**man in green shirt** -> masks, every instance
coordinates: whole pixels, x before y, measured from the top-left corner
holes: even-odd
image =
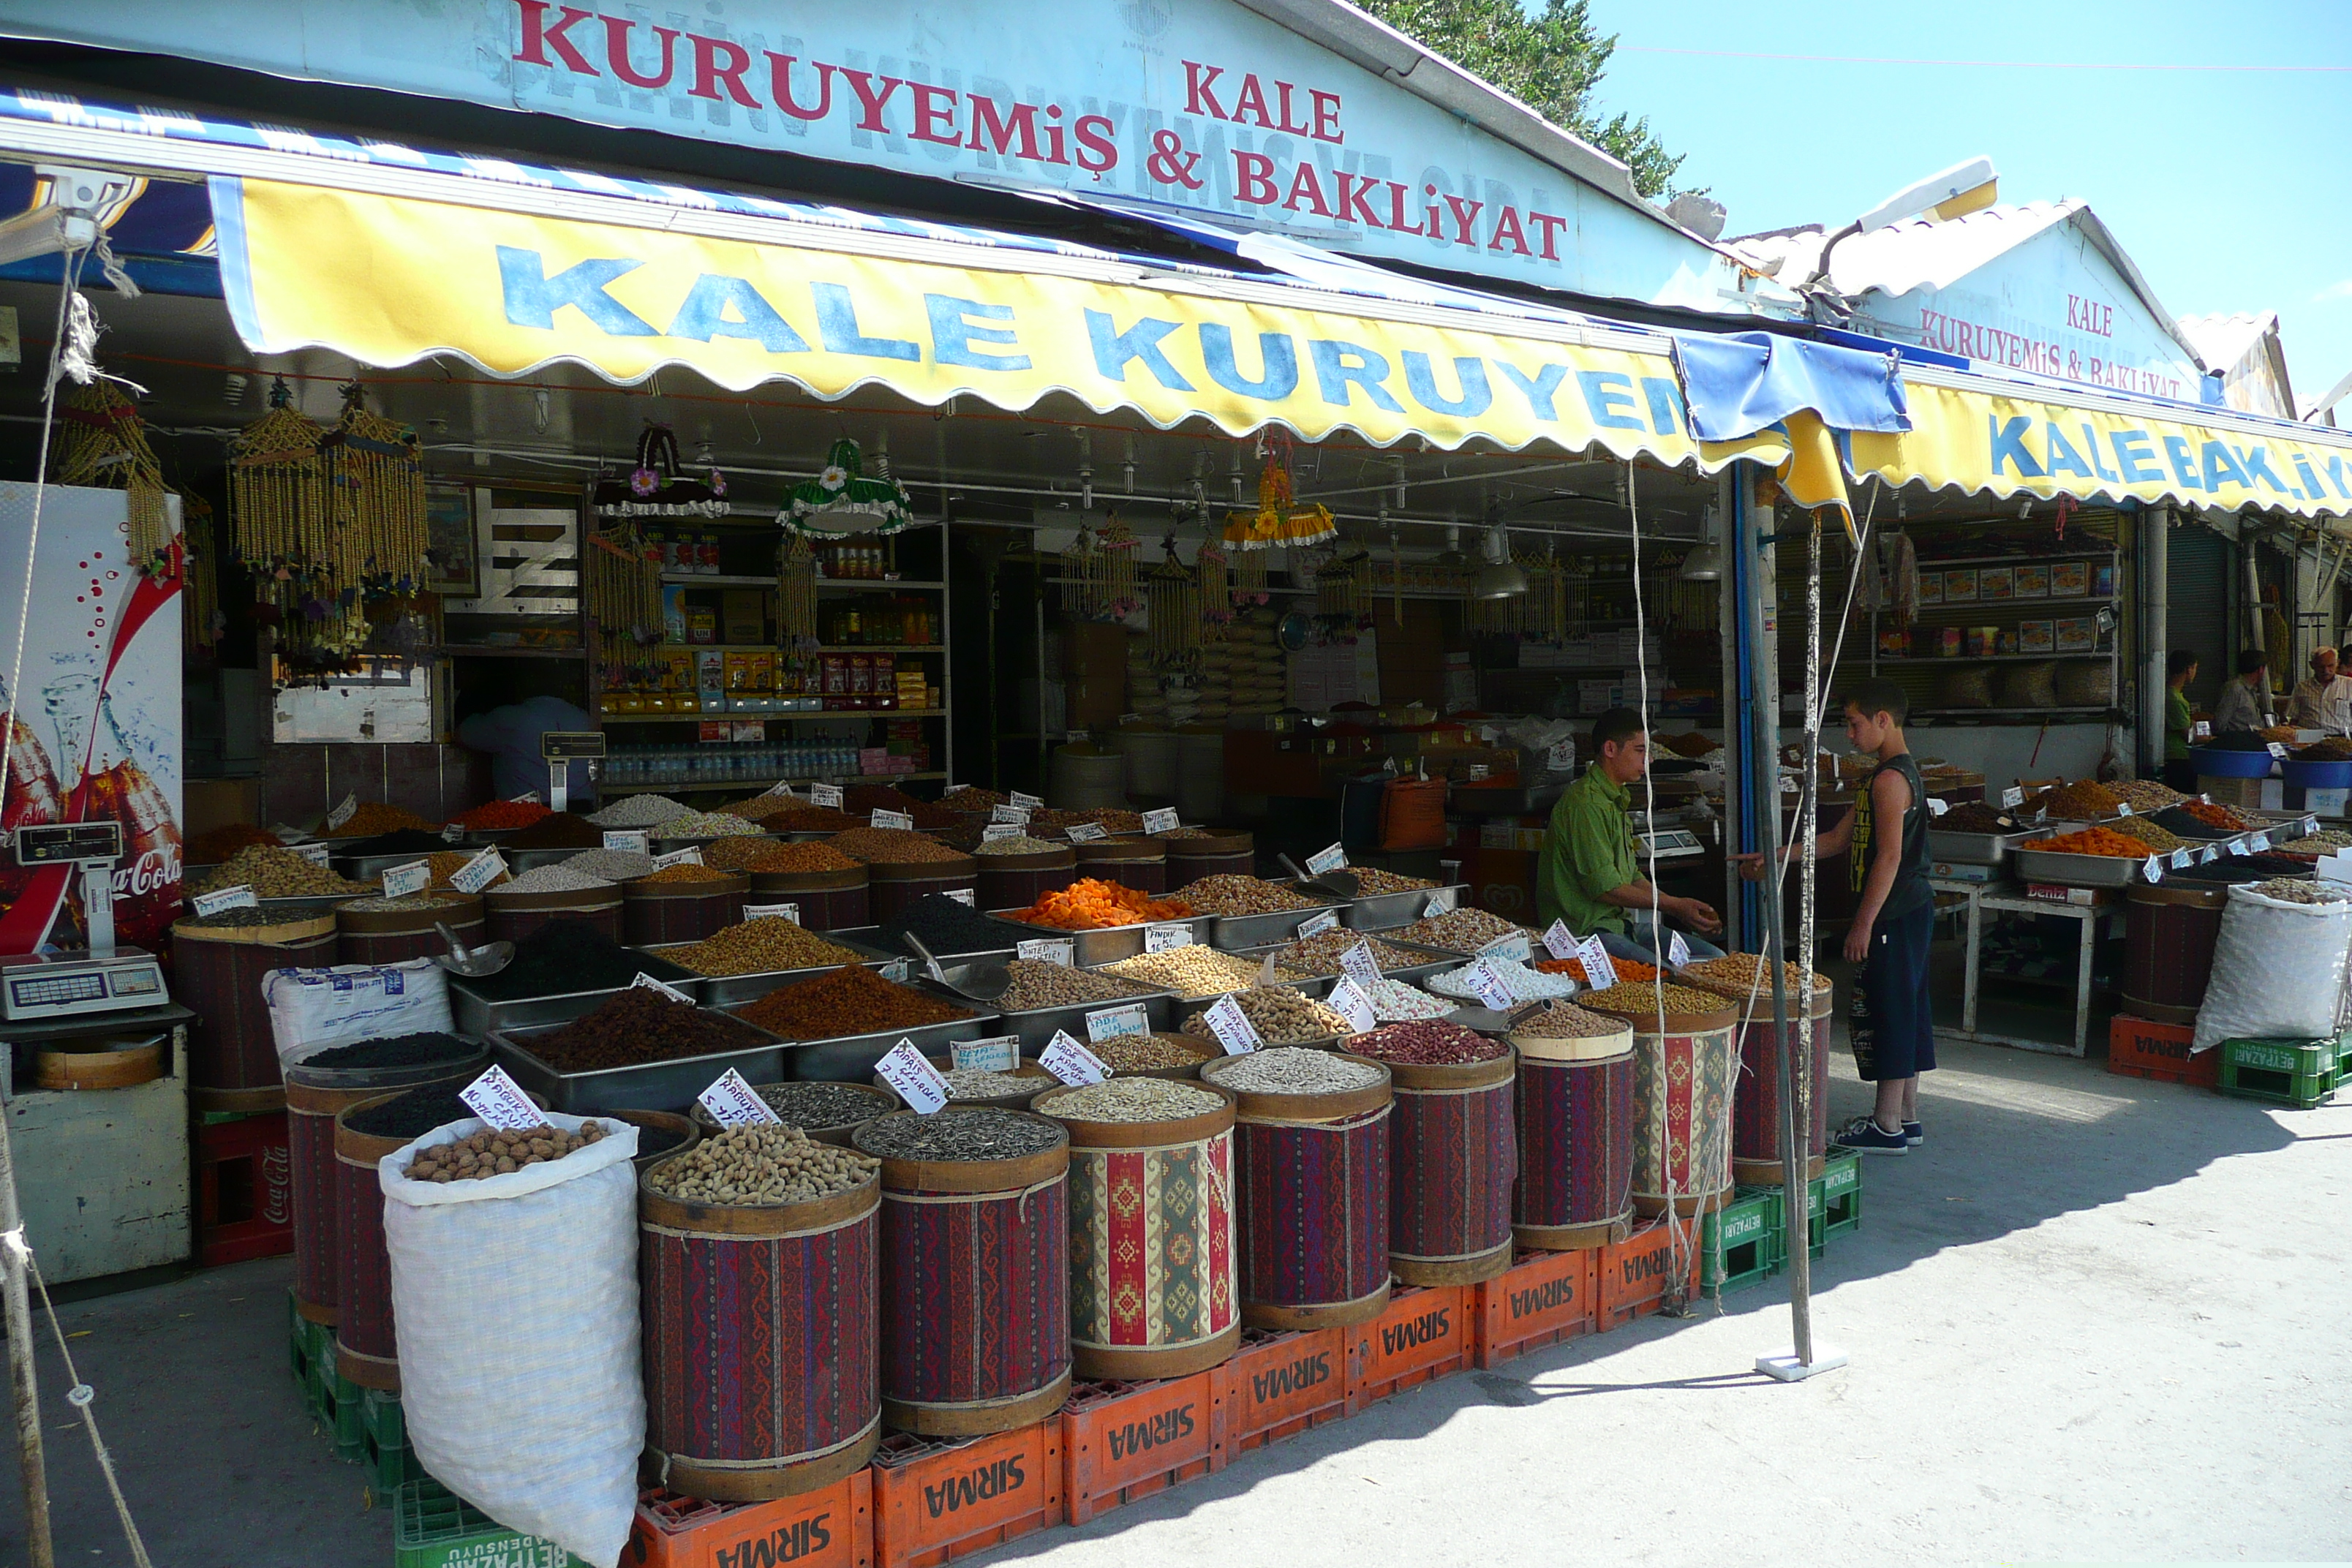
[[[1542,925],[1559,919],[1579,937],[1599,934],[1612,955],[1655,963],[1669,939],[1652,926],[1653,905],[1661,922],[1685,928],[1685,943],[1694,958],[1719,956],[1723,950],[1689,932],[1719,933],[1723,926],[1715,910],[1701,900],[1664,894],[1641,876],[1628,816],[1631,783],[1643,775],[1647,759],[1646,728],[1640,713],[1627,707],[1605,712],[1594,724],[1593,760],[1584,775],[1564,791],[1549,819],[1537,875],[1537,905]]]
[[[2189,754],[2194,720],[2184,689],[2198,674],[2199,660],[2194,651],[2175,648],[2168,653],[2167,663],[2165,783],[2185,793],[2193,793],[2195,773]]]

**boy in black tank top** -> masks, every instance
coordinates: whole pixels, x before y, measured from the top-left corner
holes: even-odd
[[[1840,1146],[1873,1153],[1903,1154],[1925,1139],[1916,1110],[1918,1074],[1936,1067],[1928,986],[1928,952],[1934,917],[1933,892],[1927,881],[1927,813],[1924,785],[1903,733],[1908,698],[1894,682],[1875,679],[1858,681],[1845,698],[1846,734],[1857,751],[1873,755],[1879,764],[1864,784],[1853,811],[1834,828],[1817,836],[1816,856],[1827,859],[1851,848],[1853,872],[1860,898],[1843,945],[1844,956],[1862,966],[1853,1002],[1849,1033],[1861,1077],[1876,1084],[1875,1113],[1853,1120],[1832,1140]],[[1762,856],[1742,857],[1743,874],[1761,878]]]

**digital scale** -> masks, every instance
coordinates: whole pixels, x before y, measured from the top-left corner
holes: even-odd
[[[122,855],[121,824],[110,822],[20,826],[14,833],[14,853],[19,866],[79,865],[89,946],[87,952],[25,955],[0,959],[0,1017],[11,1021],[53,1020],[84,1015],[154,1007],[169,1001],[158,960],[140,950],[117,947],[114,940],[112,869]]]
[[[572,732],[549,731],[540,735],[541,756],[549,763],[549,807],[554,814],[568,811],[569,766],[573,760],[590,762],[592,780],[596,771],[593,764],[608,756],[606,737],[599,731]]]
[[[1672,859],[1698,856],[1704,851],[1702,842],[1687,829],[1669,828],[1633,836],[1643,857],[1651,859]]]

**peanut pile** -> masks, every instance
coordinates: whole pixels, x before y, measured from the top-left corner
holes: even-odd
[[[575,1134],[545,1123],[529,1129],[514,1131],[486,1129],[461,1139],[424,1149],[412,1161],[405,1173],[410,1180],[441,1182],[484,1179],[495,1174],[509,1173],[530,1165],[554,1161],[602,1141],[608,1131],[600,1122],[589,1119]]]
[[[1189,1000],[1242,990],[1254,984],[1261,967],[1260,962],[1245,960],[1196,943],[1158,953],[1147,953],[1103,965],[1101,971],[1139,984],[1164,989]]]
[[[717,1205],[745,1205],[804,1203],[860,1185],[877,1175],[880,1162],[834,1145],[816,1142],[797,1127],[761,1124],[733,1129],[706,1139],[692,1150],[655,1168],[646,1181],[652,1190],[683,1201]]]

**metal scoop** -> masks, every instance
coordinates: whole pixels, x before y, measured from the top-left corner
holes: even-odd
[[[1008,967],[1002,961],[990,959],[943,966],[911,931],[904,933],[903,940],[923,962],[928,974],[935,983],[982,1005],[996,1001],[1010,988],[1013,979]]]
[[[1545,1005],[1541,1001],[1519,1005],[1504,1012],[1475,1005],[1458,1007],[1445,1015],[1444,1020],[1480,1033],[1497,1034],[1507,1032],[1517,1020]]]
[[[1277,859],[1296,879],[1301,889],[1313,889],[1343,901],[1353,900],[1361,895],[1361,884],[1358,878],[1346,870],[1335,870],[1317,876],[1309,875],[1286,854],[1277,853]]]
[[[449,972],[467,978],[484,978],[503,971],[513,960],[515,950],[513,942],[503,941],[493,942],[478,948],[468,949],[445,922],[436,921],[436,928],[449,944],[451,952],[446,955],[435,955],[434,962]]]

